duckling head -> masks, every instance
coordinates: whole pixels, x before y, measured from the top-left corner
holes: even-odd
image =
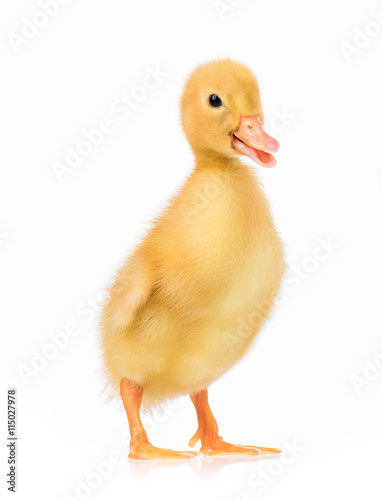
[[[273,155],[279,148],[279,143],[265,132],[263,126],[263,112],[257,79],[246,66],[230,59],[223,59],[206,63],[196,68],[186,82],[181,101],[181,117],[183,129],[196,157],[217,156],[221,158],[233,158],[239,155],[246,155],[263,167],[272,167],[277,163]]]

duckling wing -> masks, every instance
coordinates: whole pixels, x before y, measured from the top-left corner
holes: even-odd
[[[156,276],[153,265],[143,252],[135,252],[120,270],[114,282],[109,289],[109,295],[104,307],[102,321],[104,332],[125,330],[134,320],[139,310],[141,310],[147,302],[153,292]]]

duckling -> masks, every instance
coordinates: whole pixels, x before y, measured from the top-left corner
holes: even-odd
[[[239,159],[244,154],[263,167],[272,167],[277,163],[273,154],[279,150],[279,143],[264,131],[263,114],[257,79],[245,65],[230,59],[222,59],[203,64],[196,68],[186,81],[181,101],[181,122],[195,159],[192,173],[118,272],[111,286],[103,310],[101,324],[101,343],[107,379],[114,391],[119,391],[128,419],[131,437],[129,457],[134,459],[191,458],[197,453],[192,451],[177,451],[155,447],[150,442],[140,417],[141,406],[148,407],[181,395],[189,395],[196,409],[198,428],[188,444],[191,448],[201,440],[201,454],[243,454],[280,453],[279,449],[229,444],[219,436],[217,424],[208,402],[208,387],[241,359],[245,355],[271,311],[279,290],[285,268],[283,246],[272,219],[269,204],[252,169]]]

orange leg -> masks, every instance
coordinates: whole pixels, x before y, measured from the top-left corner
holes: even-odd
[[[141,421],[139,412],[141,404],[143,391],[142,388],[125,378],[121,378],[120,393],[128,419],[130,431],[130,449],[129,458],[136,459],[188,459],[198,454],[194,452],[180,452],[167,449],[158,448],[152,445],[149,441],[145,430]]]
[[[253,446],[246,446],[231,444],[224,441],[218,434],[218,426],[208,403],[208,391],[205,389],[197,393],[191,394],[190,397],[196,409],[198,421],[198,428],[196,432],[189,442],[189,447],[194,447],[196,443],[200,440],[202,445],[200,451],[205,454],[212,455],[239,454],[253,455],[268,454],[276,454],[281,453],[281,450],[274,448],[268,448]]]

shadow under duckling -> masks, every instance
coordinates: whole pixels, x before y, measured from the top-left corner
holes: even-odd
[[[252,169],[240,162],[240,155],[246,155],[263,167],[272,167],[277,163],[273,155],[279,148],[278,142],[264,131],[262,108],[257,80],[247,67],[228,58],[200,65],[187,80],[181,101],[181,116],[183,129],[194,153],[195,165],[191,175],[120,270],[109,290],[102,317],[101,343],[108,382],[112,388],[119,389],[128,418],[131,436],[129,457],[134,459],[187,458],[194,456],[195,452],[187,451],[182,452],[154,447],[149,441],[140,418],[140,405],[150,406],[169,398],[189,394],[197,413],[198,427],[189,444],[192,448],[200,440],[202,454],[244,454],[279,453],[278,449],[236,445],[225,442],[218,434],[218,427],[208,403],[208,387],[243,357],[270,313],[278,293],[285,269],[283,247],[274,225],[267,200]]]

